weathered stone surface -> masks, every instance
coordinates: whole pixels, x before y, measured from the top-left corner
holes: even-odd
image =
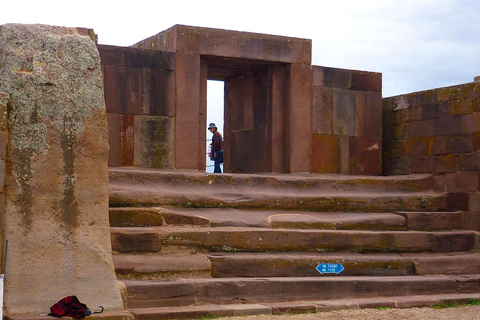
[[[158,306],[178,303],[183,300],[183,305],[192,304],[191,300],[197,298],[196,302],[222,304],[233,304],[239,301],[250,303],[286,301],[311,300],[315,296],[325,299],[343,298],[348,296],[363,297],[370,297],[380,295],[384,297],[397,295],[401,293],[405,295],[414,293],[418,295],[445,293],[455,293],[457,289],[456,280],[441,276],[427,276],[421,277],[407,276],[405,277],[359,277],[355,278],[341,277],[315,278],[311,277],[295,278],[269,278],[250,279],[246,278],[212,279],[192,279],[188,281],[167,282],[155,281],[142,284],[135,281],[125,281],[129,292],[132,291],[131,297],[136,300],[129,300],[129,308],[150,302],[152,306]],[[174,300],[170,300],[164,295],[168,292]]]
[[[461,170],[468,171],[480,171],[480,152],[478,151],[475,152],[460,154],[459,166]]]
[[[468,211],[469,207],[469,194],[464,192],[462,193],[455,193],[451,192],[447,194],[447,209],[452,210],[461,210]]]
[[[333,134],[338,135],[355,136],[357,128],[356,125],[356,91],[338,90],[334,90],[333,97]]]
[[[288,78],[289,89],[287,93],[287,119],[289,134],[287,137],[287,151],[290,156],[288,160],[288,164],[289,172],[311,172],[311,146],[312,124],[312,96],[310,87],[311,79],[311,70],[309,65],[296,65],[292,64],[289,69]]]
[[[112,256],[115,266],[116,273],[123,279],[141,279],[147,276],[150,279],[173,279],[181,277],[185,278],[202,277],[211,277],[211,267],[210,262],[205,256],[192,254],[182,255],[177,254],[163,255],[117,254]]]
[[[463,216],[461,212],[399,212],[399,214],[405,217],[407,221],[407,228],[413,230],[426,230],[430,231],[435,230],[443,230],[462,229],[463,225]]]
[[[137,166],[142,167],[165,168],[174,168],[175,164],[175,129],[174,118],[158,116],[147,116],[137,115],[134,121],[134,156],[133,163]]]
[[[356,123],[358,136],[380,139],[382,138],[382,110],[381,93],[363,92],[357,92],[357,114],[356,118],[357,124]]]
[[[434,120],[434,135],[437,136],[450,135],[461,134],[461,116],[451,116],[453,117],[443,118],[439,118]]]
[[[473,101],[469,98],[465,99],[461,99],[448,102],[448,114],[452,116],[467,114],[471,114],[473,111],[472,102]]]
[[[380,174],[382,166],[381,161],[381,150],[382,144],[380,139],[357,137],[349,137],[349,174],[360,175],[376,175]]]
[[[200,101],[200,59],[199,55],[189,54],[176,54],[176,75],[175,79],[176,83],[176,108],[174,144],[170,144],[170,148],[175,151],[175,169],[205,169],[199,167],[199,145],[200,125],[199,121]]]
[[[339,173],[340,169],[340,151],[339,138],[338,136],[318,135],[313,135],[312,144],[312,172],[317,173]]]
[[[414,157],[426,156],[430,154],[430,146],[433,142],[433,138],[415,138],[417,139],[412,139],[408,140],[409,147],[408,148],[409,152],[409,156]]]
[[[135,116],[128,114],[121,114],[121,124],[120,131],[121,141],[120,158],[120,162],[121,166],[132,166],[134,163],[134,144]]]
[[[156,116],[167,116],[171,117],[175,116],[175,73],[172,71],[149,69],[143,69],[143,79],[144,83],[143,87],[144,93],[143,100],[144,110],[146,114]]]
[[[316,66],[312,66],[312,86],[345,89],[350,89],[352,84],[352,70],[333,68],[324,67]]]
[[[409,140],[410,139],[419,138],[430,137],[434,135],[434,120],[424,120],[420,121],[410,122],[408,125],[407,135]]]
[[[466,114],[461,117],[461,133],[466,134],[472,133],[480,131],[480,113],[473,113],[469,114]]]
[[[480,172],[470,172],[466,171],[464,172],[458,172],[447,174],[445,175],[446,181],[446,188],[447,192],[474,192],[479,190],[479,182]]]
[[[352,83],[351,90],[367,91],[380,92],[382,91],[382,74],[380,73],[369,72],[353,70],[352,73]]]
[[[460,170],[460,155],[454,154],[445,154],[447,155],[443,155],[437,156],[435,158],[435,172],[438,173],[444,173],[455,172]]]
[[[272,315],[289,314],[316,313],[318,309],[313,305],[306,302],[273,302],[271,303],[264,303],[264,305],[269,306],[272,310]]]
[[[9,241],[5,289],[5,306],[9,314],[29,313],[44,313],[56,301],[73,293],[78,295],[81,301],[89,305],[103,305],[107,310],[123,309],[119,288],[113,270],[108,220],[108,148],[105,103],[103,98],[100,59],[94,43],[89,37],[79,35],[76,29],[38,25],[25,25],[7,24],[0,28],[0,92],[9,93],[10,97],[8,118],[9,134],[7,165],[10,169],[6,176],[6,206],[4,220],[4,238]]]
[[[117,228],[113,227],[111,230],[111,237],[112,247],[114,251],[123,252],[133,252],[137,251],[144,252],[158,252],[161,248],[160,234],[155,230],[148,228]]]
[[[472,152],[473,146],[473,135],[453,135],[448,137],[447,142],[447,152],[450,153],[463,153]]]
[[[113,113],[107,113],[108,133],[109,152],[108,167],[119,167],[121,164],[121,114]]]
[[[268,141],[269,145],[271,142],[271,162],[272,160],[271,172],[285,172],[285,124],[286,102],[284,98],[284,94],[286,85],[284,80],[285,78],[286,68],[282,66],[275,66],[270,69],[272,76],[271,111],[271,140]]]
[[[0,131],[0,159],[5,160],[6,158],[6,151],[8,139],[7,132],[5,131]]]
[[[179,280],[167,282],[165,281],[150,281],[148,282],[136,280],[125,280],[128,292],[128,308],[168,307],[177,306],[186,306],[195,304],[196,292],[195,284],[190,281],[184,280]]]
[[[110,81],[105,87],[105,99],[107,110],[107,112],[113,113],[134,114],[144,114],[142,99],[143,86],[142,79],[142,70],[138,68],[134,68],[122,66],[108,65],[103,66],[104,77]]]
[[[194,53],[198,54],[222,57],[240,58],[292,63],[310,64],[311,60],[311,40],[252,33],[227,30],[206,28],[181,25],[176,25],[156,35],[141,41],[134,46],[147,49],[157,49],[169,51],[174,51],[182,53]]]
[[[109,208],[109,216],[110,226],[115,227],[131,227],[154,226],[160,226],[164,224],[163,217],[162,213],[160,208],[156,207],[140,208],[132,208],[119,207],[115,208]]]
[[[447,137],[445,136],[442,136],[438,137],[434,137],[433,140],[432,154],[436,155],[441,154],[446,154],[447,150]]]
[[[274,248],[279,252],[303,251],[316,252],[338,250],[348,250],[407,251],[412,250],[445,252],[471,250],[475,247],[474,233],[469,231],[450,233],[407,232],[391,231],[378,231],[310,230],[266,229],[260,228],[253,230],[246,228],[232,228],[228,229],[206,228],[191,230],[187,228],[169,227],[161,230],[162,246],[188,246],[215,251],[237,251],[262,252]],[[154,247],[158,240],[153,237],[149,240],[145,239],[144,247]],[[115,230],[115,234],[126,239],[123,235],[128,231]],[[153,234],[154,230],[145,227],[142,233]],[[142,234],[141,230],[135,230],[138,234]],[[133,247],[129,242],[125,242],[129,247]],[[131,237],[129,241],[135,240]],[[295,239],[294,243],[290,239]]]
[[[293,253],[211,253],[206,255],[212,264],[212,277],[217,278],[246,277],[326,277],[335,275],[320,274],[315,268],[319,265],[319,262],[330,263],[341,263],[345,269],[341,272],[341,276],[404,276],[413,274],[413,263],[407,258],[402,257],[401,254],[396,253],[382,254],[366,254],[337,252],[329,253],[312,253],[297,252]]]
[[[256,175],[224,174],[218,176],[204,173],[168,172],[127,168],[110,169],[110,199],[111,203],[134,204],[144,204],[185,205],[189,203],[203,206],[244,207],[253,208],[318,209],[322,211],[357,210],[372,212],[386,210],[390,211],[397,210],[403,211],[424,209],[431,210],[442,210],[446,205],[446,198],[443,194],[427,193],[414,194],[403,191],[420,190],[433,190],[433,178],[428,175],[401,178],[397,177],[354,177],[342,176],[338,177],[320,176],[309,177],[309,183],[305,184],[305,175]],[[170,179],[176,179],[175,188],[169,183]],[[178,192],[186,187],[187,193]],[[149,180],[148,184],[141,183],[145,179]]]
[[[438,233],[437,246],[437,252],[453,252],[470,251],[476,249],[475,238],[475,233],[467,233],[460,231],[455,232],[443,233]]]
[[[102,63],[102,65],[117,65],[121,66],[125,64],[125,52],[126,48],[125,47],[121,47],[108,45],[103,45],[97,44],[97,45]]]
[[[451,254],[447,255],[437,254],[404,254],[405,257],[411,259],[415,266],[416,273],[420,275],[431,274],[480,274],[480,255],[473,253],[460,253],[456,254]]]
[[[323,229],[346,230],[405,230],[405,219],[399,216],[393,214],[385,213],[331,213],[291,214],[286,213],[282,214],[277,214],[270,216],[268,220],[271,227],[276,228],[303,229]]]
[[[230,317],[234,315],[234,310],[227,307],[229,306],[215,305],[203,305],[201,306],[183,306],[180,308],[171,307],[151,308],[143,308],[133,309],[132,312],[136,320],[150,320],[153,318],[158,320],[163,319],[167,320],[174,319],[196,319],[205,318]]]
[[[434,157],[426,156],[419,156],[421,157],[412,158],[411,161],[411,173],[430,173],[434,172],[435,164],[435,159]]]
[[[333,104],[333,93],[332,89],[322,88],[313,88],[312,115],[312,134],[325,134],[330,135],[332,134],[333,120],[332,116]]]

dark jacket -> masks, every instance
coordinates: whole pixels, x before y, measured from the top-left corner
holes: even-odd
[[[213,152],[222,151],[223,149],[223,139],[221,133],[216,130],[215,130],[213,134],[212,143],[212,147],[211,151]]]

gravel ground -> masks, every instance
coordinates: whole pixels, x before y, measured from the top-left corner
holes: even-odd
[[[341,320],[345,319],[352,320],[420,320],[428,319],[443,320],[449,319],[460,320],[476,320],[480,319],[480,306],[464,306],[462,307],[448,308],[444,309],[422,308],[394,309],[379,310],[377,309],[367,309],[345,310],[311,314],[287,315],[278,315],[276,316],[268,315],[241,316],[221,318],[215,318],[218,320],[249,320],[253,319],[257,320],[321,320],[325,319],[332,320]]]

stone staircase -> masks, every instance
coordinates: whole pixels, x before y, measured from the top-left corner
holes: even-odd
[[[448,212],[442,185],[431,175],[383,177],[362,177],[297,174],[282,175],[264,174],[253,175],[229,174],[215,175],[196,172],[117,168],[110,170],[110,223],[115,266],[118,279],[124,283],[127,309],[138,319],[192,319],[198,317],[315,312],[346,308],[426,306],[453,300],[480,299],[480,256],[477,251],[478,232],[463,229],[463,212]],[[340,274],[319,272],[315,269],[320,263],[341,264],[344,269]]]

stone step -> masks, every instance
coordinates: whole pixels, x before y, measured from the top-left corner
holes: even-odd
[[[113,250],[121,253],[132,252],[164,252],[170,248],[183,248],[185,252],[273,252],[291,252],[295,251],[308,252],[352,251],[363,252],[374,251],[385,252],[417,252],[421,251],[430,252],[448,252],[471,251],[477,249],[477,233],[472,231],[429,232],[415,231],[368,231],[346,230],[305,230],[235,227],[170,227],[118,228],[112,227],[111,231],[112,245]]]
[[[468,293],[480,293],[480,275],[472,275],[468,277],[442,276],[345,277],[341,276],[320,278],[316,277],[254,278],[187,279],[172,281],[150,280],[152,281],[123,280],[126,286],[128,298],[128,308],[149,308],[198,305],[207,304],[248,304],[306,300],[323,300],[353,298],[386,297],[404,295],[418,295]]]
[[[174,254],[157,255],[153,254],[114,254],[113,259],[118,279],[130,280],[196,278],[267,277],[333,277],[337,274],[321,274],[315,268],[321,263],[340,263],[343,267],[342,276],[392,276],[446,274],[480,274],[480,256],[479,252],[465,253],[435,254],[419,253],[376,253],[364,254],[347,252],[327,253],[295,253],[215,253],[182,255]]]
[[[333,277],[337,274],[320,274],[315,268],[321,263],[340,263],[345,269],[341,272],[341,276],[387,276],[422,275],[444,274],[448,275],[457,274],[480,274],[480,256],[479,252],[463,253],[436,254],[428,253],[373,253],[365,254],[346,252],[338,252],[334,253],[210,253],[205,255],[211,261],[212,277],[219,278],[228,277]]]
[[[211,267],[211,261],[205,255],[197,254],[190,254],[186,255],[174,254],[155,255],[149,254],[114,254],[113,259],[116,273],[118,279],[133,279],[137,280],[144,279],[168,279],[191,278],[199,277],[202,278],[209,278],[212,276]]]
[[[374,308],[401,308],[430,307],[435,305],[453,303],[467,303],[473,300],[480,300],[480,293],[472,293],[470,294],[451,294],[429,295],[418,295],[364,298],[355,298],[328,300],[320,300],[291,301],[254,304],[226,304],[228,305],[217,304],[194,306],[182,306],[181,308],[171,307],[149,308],[133,308],[129,311],[135,315],[136,320],[190,319],[209,318],[236,316],[298,314],[327,312],[337,310]],[[36,320],[39,318],[33,318],[28,320]]]
[[[448,230],[463,229],[464,225],[464,213],[459,211],[454,212],[396,212],[405,218],[407,222],[407,229],[412,230],[425,230],[429,231]]]
[[[165,207],[135,208],[123,207],[121,208],[110,208],[110,223],[112,227],[136,227],[169,225],[184,226],[188,225],[197,226],[222,227],[250,227],[273,228],[309,229],[354,230],[406,230],[406,217],[391,213],[343,212],[323,212],[256,210],[243,210],[227,208],[187,208]],[[455,226],[461,225],[462,217],[460,213],[458,223],[453,219],[447,220]]]
[[[182,319],[195,319],[237,316],[300,314],[309,314],[342,310],[376,308],[412,308],[431,307],[437,305],[457,303],[462,304],[480,300],[480,293],[461,293],[459,294],[442,294],[377,297],[322,300],[309,300],[274,302],[250,304],[216,304],[189,306],[173,307],[139,308],[130,308],[129,310],[105,311],[101,314],[92,314],[88,318],[107,320],[159,320]],[[24,314],[12,315],[5,315],[5,320],[45,320],[46,316],[41,314]]]
[[[127,310],[106,310],[101,313],[95,313],[88,316],[88,319],[111,320],[134,320],[136,319],[135,315],[131,312]],[[7,314],[3,319],[10,320],[40,320],[53,319],[52,316],[48,316],[47,314]],[[74,319],[76,318],[70,317],[61,317],[64,319]],[[92,308],[94,312],[97,309]]]
[[[110,202],[114,205],[162,205],[208,207],[261,208],[328,211],[364,211],[381,212],[404,211],[434,211],[445,210],[447,206],[445,194],[436,188],[435,176],[427,175],[389,177],[358,177],[335,175],[248,175],[232,174],[214,175],[205,173],[126,168],[111,168],[109,184]]]
[[[204,188],[205,189],[234,189],[247,192],[252,191],[259,191],[267,189],[284,189],[288,190],[299,189],[309,192],[337,192],[374,191],[385,192],[386,189],[391,191],[406,192],[432,190],[443,191],[442,184],[437,181],[438,177],[430,174],[421,174],[390,176],[356,176],[346,175],[299,173],[277,174],[230,174],[226,173],[216,174],[187,170],[173,170],[146,168],[122,167],[109,168],[109,182],[112,186],[119,187],[140,184],[154,186],[166,185],[179,190]]]

